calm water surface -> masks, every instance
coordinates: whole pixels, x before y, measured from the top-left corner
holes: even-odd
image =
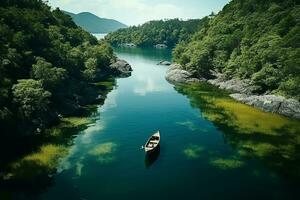
[[[108,34],[106,33],[94,33],[91,35],[95,36],[98,40],[103,39],[104,39],[104,37]]]
[[[118,79],[116,87],[109,93],[104,105],[98,108],[97,121],[79,134],[75,139],[66,156],[62,159],[52,180],[51,184],[33,198],[42,199],[183,199],[293,199],[299,195],[298,188],[300,174],[299,163],[300,126],[298,122],[275,115],[264,113],[229,99],[223,92],[202,85],[184,86],[174,86],[165,81],[164,77],[167,67],[155,65],[161,60],[171,60],[171,55],[168,50],[140,49],[116,49],[117,55],[131,64],[133,68],[132,76],[124,79]],[[146,158],[141,147],[149,136],[158,129],[161,131],[161,148],[157,155],[152,158]]]

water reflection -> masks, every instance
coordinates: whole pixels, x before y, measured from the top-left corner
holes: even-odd
[[[160,154],[160,145],[158,145],[158,146],[154,151],[150,153],[145,155],[145,164],[146,168],[148,168],[152,166],[157,160]]]
[[[161,92],[167,90],[168,90],[168,88],[165,84],[160,82],[161,79],[159,77],[155,79],[156,76],[152,77],[145,75],[141,75],[137,77],[139,84],[134,87],[133,89],[135,94],[137,94],[141,96],[144,96],[148,94],[148,93],[157,92]],[[149,74],[150,73],[145,72],[145,74]]]
[[[94,130],[92,125],[99,117],[97,106],[91,105],[82,108],[76,117],[69,117],[61,119],[60,124],[50,129],[45,130],[45,133],[35,137],[24,138],[18,141],[19,142],[6,140],[1,142],[0,148],[2,153],[7,155],[4,157],[0,156],[0,199],[30,199],[34,196],[45,191],[49,187],[54,183],[54,175],[61,171],[59,165],[70,153],[76,135],[84,130],[88,135],[100,129]],[[90,153],[97,158],[103,161],[103,157],[108,150],[113,151],[116,145],[110,143],[100,147],[97,149],[92,149]],[[99,90],[99,95],[106,96],[108,92],[110,92],[115,84],[113,79],[94,84]],[[80,175],[83,167],[82,163],[78,162],[76,165],[77,174]],[[102,105],[105,101],[101,101],[98,105]],[[105,157],[107,161],[111,157]],[[10,151],[12,147],[14,151]]]
[[[169,84],[165,81],[163,72],[168,68],[166,66],[162,66],[156,65],[160,60],[166,60],[171,61],[171,54],[170,50],[163,49],[165,50],[150,48],[143,49],[137,48],[115,48],[116,52],[117,52],[119,57],[128,61],[132,65],[133,71],[132,76],[128,79],[126,79],[126,84],[131,83],[131,85],[127,89],[131,91],[138,96],[145,96],[151,93],[164,92],[171,89]],[[143,56],[138,55],[142,54]]]
[[[161,60],[166,60],[171,61],[172,57],[171,56],[171,49],[165,49],[147,48],[133,48],[119,47],[114,49],[117,53],[118,51],[118,55],[126,55],[126,54],[132,57],[132,56],[136,56],[136,58],[141,58],[140,54],[143,58],[147,58],[149,60],[157,60],[156,64],[157,63]]]

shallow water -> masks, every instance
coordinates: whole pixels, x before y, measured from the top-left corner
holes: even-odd
[[[109,94],[103,106],[99,106],[92,117],[95,121],[74,138],[66,153],[60,155],[60,162],[56,164],[56,173],[50,177],[48,183],[37,191],[36,186],[31,187],[33,191],[20,197],[25,198],[50,199],[155,199],[235,199],[239,198],[248,199],[258,198],[281,199],[293,199],[300,195],[297,189],[300,178],[299,158],[300,130],[299,122],[280,116],[262,112],[258,110],[236,102],[229,98],[226,93],[205,84],[175,87],[167,82],[164,78],[167,67],[156,65],[160,60],[171,60],[170,50],[143,49],[116,49],[117,55],[131,64],[134,70],[131,77],[117,80],[116,86]],[[150,159],[146,157],[141,147],[150,135],[159,129],[162,137],[160,151]],[[57,147],[49,146],[44,151],[54,155],[66,151]],[[47,158],[41,161],[48,162]]]

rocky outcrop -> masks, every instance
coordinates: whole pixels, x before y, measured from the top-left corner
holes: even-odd
[[[181,69],[181,65],[177,64],[172,64],[168,70],[167,71],[165,76],[166,80],[172,83],[186,83],[197,82],[204,81],[193,77],[191,73],[185,70]]]
[[[264,110],[264,111],[269,112],[281,114],[290,117],[298,119],[300,119],[300,102],[294,99],[286,99],[285,97],[272,95],[259,95],[261,96],[255,95],[250,95],[237,93],[235,94],[231,94],[230,96],[236,100],[255,107]]]
[[[217,86],[221,89],[223,89],[236,93],[250,94],[252,93],[252,89],[250,85],[250,81],[248,80],[244,80],[234,79],[236,78],[229,80],[224,80],[221,78],[216,78],[218,79],[214,79],[208,80],[209,83],[213,85]]]
[[[117,61],[110,65],[109,68],[114,75],[118,77],[129,77],[131,74],[132,70],[131,66],[127,61],[119,59],[117,59]]]
[[[157,62],[157,65],[164,65],[168,66],[172,64],[171,62],[162,60],[162,62],[161,60],[158,64]]]
[[[229,95],[236,100],[255,107],[267,112],[270,112],[284,115],[291,118],[300,119],[300,104],[298,100],[292,99],[288,99],[284,97],[275,95],[254,95],[255,88],[252,87],[249,79],[242,80],[234,78],[229,80],[225,80],[222,74],[214,73],[216,79],[208,80],[210,84],[217,86],[221,89],[225,89],[236,94]]]
[[[185,83],[205,81],[220,88],[227,90],[234,94],[229,95],[234,99],[241,102],[260,109],[267,112],[270,112],[279,114],[296,119],[300,119],[300,102],[294,99],[288,99],[282,96],[272,95],[254,95],[255,88],[252,87],[249,79],[240,80],[235,78],[228,80],[225,79],[223,75],[219,73],[213,72],[212,73],[216,78],[211,80],[201,79],[193,77],[191,73],[187,71],[182,69],[181,65],[177,64],[172,64],[166,73],[166,78],[169,82],[174,83]]]
[[[125,47],[129,47],[133,48],[137,47],[137,45],[133,43],[123,43],[118,46]]]
[[[156,48],[168,48],[168,46],[164,44],[157,44],[153,46]]]

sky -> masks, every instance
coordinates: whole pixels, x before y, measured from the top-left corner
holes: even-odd
[[[63,10],[75,13],[84,12],[90,12],[100,17],[114,19],[119,21],[128,25],[136,25],[144,23],[151,20],[166,19],[177,18],[184,19],[188,19],[201,18],[208,15],[213,11],[216,13],[222,9],[230,0],[48,0],[48,4],[53,8],[59,7],[62,11]]]

